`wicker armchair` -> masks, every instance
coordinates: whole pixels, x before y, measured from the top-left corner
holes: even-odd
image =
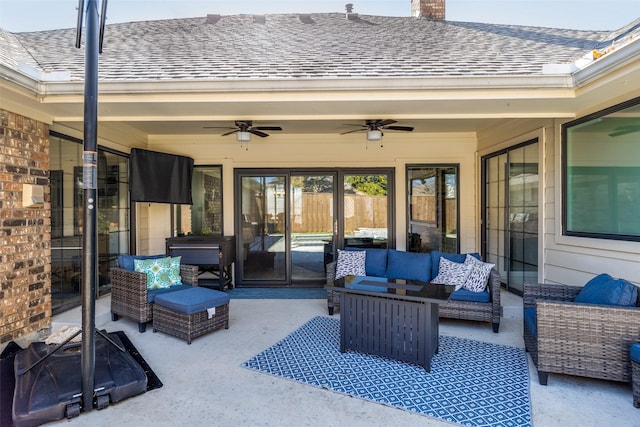
[[[138,323],[139,332],[146,332],[146,323],[152,320],[152,315],[153,303],[148,301],[148,291],[146,285],[147,279],[145,273],[138,272],[124,269],[118,267],[110,268],[111,286],[111,310],[112,320],[115,321],[121,316],[134,320]],[[197,286],[198,267],[192,265],[180,264],[180,275],[183,284],[188,285]]]
[[[490,296],[490,302],[478,302],[455,300],[450,300],[447,302],[439,305],[439,318],[447,318],[488,322],[492,323],[493,332],[498,333],[502,313],[500,297],[501,281],[499,273],[494,268],[488,280],[488,285]],[[333,291],[329,286],[327,289],[327,299],[329,315],[333,315],[335,308],[339,308],[340,300],[340,292]],[[335,281],[336,265],[336,260],[326,264],[326,276],[327,284],[331,285]]]
[[[524,338],[525,346],[537,368],[540,385],[547,385],[548,373],[558,373],[631,383],[631,365],[629,351],[631,344],[640,340],[640,296],[636,302],[636,307],[629,307],[576,303],[572,302],[583,287],[577,286],[525,283],[523,290],[523,310],[534,308],[536,312],[536,336],[531,332],[524,321]]]

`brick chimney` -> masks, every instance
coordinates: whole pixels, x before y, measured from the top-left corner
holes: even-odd
[[[424,17],[429,19],[438,20],[445,20],[445,0],[411,0],[411,15],[415,17]]]

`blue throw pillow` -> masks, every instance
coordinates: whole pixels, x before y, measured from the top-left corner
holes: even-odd
[[[413,280],[427,282],[431,281],[431,256],[427,253],[417,253],[393,250],[388,251],[388,260],[386,273],[386,277],[392,279],[398,279]]]
[[[442,257],[450,261],[458,263],[464,263],[467,255],[466,253],[462,254],[445,253],[438,251],[431,251],[431,275],[433,279],[439,274],[439,270],[440,258]],[[481,257],[479,253],[470,253],[470,255],[481,261]]]
[[[573,301],[579,303],[624,306],[635,306],[637,297],[637,287],[626,280],[620,279],[613,279],[609,274],[601,274],[588,281]]]
[[[367,276],[385,277],[386,272],[387,268],[388,250],[386,249],[366,249],[366,257],[365,264]]]
[[[134,262],[136,260],[159,259],[167,256],[163,254],[159,254],[157,255],[118,255],[118,266],[123,269],[133,271],[135,267]]]

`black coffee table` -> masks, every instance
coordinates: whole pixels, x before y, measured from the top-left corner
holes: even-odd
[[[340,293],[340,318],[341,322],[340,351],[345,352],[349,350],[382,356],[402,361],[422,365],[429,373],[432,358],[438,349],[439,325],[439,304],[448,301],[455,288],[454,286],[374,277],[348,276],[333,283],[332,289]]]

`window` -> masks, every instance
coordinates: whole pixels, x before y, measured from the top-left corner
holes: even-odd
[[[562,130],[563,170],[563,231],[565,235],[622,240],[640,241],[640,189],[640,97],[627,102],[563,125]]]
[[[222,214],[222,166],[195,166],[193,171],[192,184],[192,193],[193,205],[175,205],[175,211],[173,225],[174,235],[178,236],[187,235],[222,235],[223,231]]]
[[[453,253],[458,253],[458,169],[458,165],[444,165],[440,166],[426,165],[407,166],[408,218],[408,229],[407,250],[413,252],[430,252],[434,250]]]
[[[52,311],[56,314],[81,304],[81,264],[82,258],[83,208],[82,158],[83,150],[82,141],[51,131],[50,136],[51,218],[51,288]],[[119,253],[128,253],[130,237],[130,212],[128,192],[128,159],[125,155],[98,148],[97,186],[98,200],[97,220],[98,236],[97,245],[99,274],[97,288],[97,297],[110,292],[109,267],[115,264],[115,259]]]

